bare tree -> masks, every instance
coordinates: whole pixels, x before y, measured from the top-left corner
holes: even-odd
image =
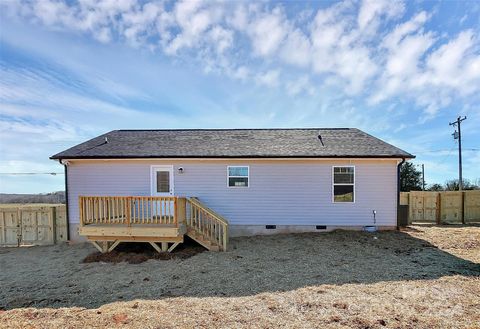
[[[449,180],[445,182],[445,190],[448,191],[458,191],[459,189],[459,180],[457,179],[452,179],[454,180]],[[477,188],[479,187],[473,184],[469,182],[471,181],[464,179],[462,181],[462,189],[465,190],[473,190]]]
[[[12,194],[0,193],[0,204],[11,203],[65,203],[65,191],[59,191],[57,192],[48,193],[40,194]]]
[[[429,191],[442,191],[444,190],[444,186],[440,184],[436,183],[431,185],[428,188]]]

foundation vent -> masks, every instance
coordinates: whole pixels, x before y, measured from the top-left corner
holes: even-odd
[[[276,225],[266,225],[265,228],[268,229],[276,229]]]
[[[316,229],[319,230],[326,230],[327,228],[327,226],[323,225],[316,225]]]

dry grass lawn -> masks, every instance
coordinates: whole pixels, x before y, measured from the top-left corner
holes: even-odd
[[[139,264],[117,263],[81,263],[82,259],[95,250],[87,244],[13,249],[0,249],[0,328],[74,328],[78,327],[187,328],[233,327],[264,328],[288,327],[305,328],[480,328],[480,226],[413,226],[405,231],[372,233],[339,231],[330,233],[269,236],[232,239],[232,250],[225,253],[203,252],[186,259],[150,260]]]

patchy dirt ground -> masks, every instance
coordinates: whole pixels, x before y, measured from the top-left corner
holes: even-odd
[[[138,264],[118,263],[81,263],[83,259],[96,250],[87,244],[0,250],[0,327],[17,328],[31,327],[44,328],[90,327],[97,328],[120,326],[141,328],[202,327],[255,327],[260,328],[284,326],[298,327],[411,328],[480,328],[480,227],[444,226],[440,227],[414,226],[404,231],[371,233],[338,231],[330,233],[269,236],[231,239],[231,251],[225,253],[203,252],[188,258],[177,258],[162,261],[153,259]]]

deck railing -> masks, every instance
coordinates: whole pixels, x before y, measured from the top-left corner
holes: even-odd
[[[128,225],[137,224],[168,224],[178,226],[177,205],[177,197],[130,196],[79,196],[79,202],[80,222],[82,226],[93,224],[124,224]]]
[[[81,226],[96,225],[127,225],[127,226],[148,224],[159,225],[171,225],[180,228],[179,224],[186,224],[187,232],[193,232],[195,236],[207,241],[211,242],[222,250],[227,250],[228,240],[228,221],[202,203],[197,198],[173,197],[131,196],[79,196],[79,214]]]
[[[191,229],[219,245],[223,251],[227,251],[228,241],[228,221],[220,215],[203,204],[196,198],[192,197],[187,199],[187,211],[186,218],[187,228]]]

